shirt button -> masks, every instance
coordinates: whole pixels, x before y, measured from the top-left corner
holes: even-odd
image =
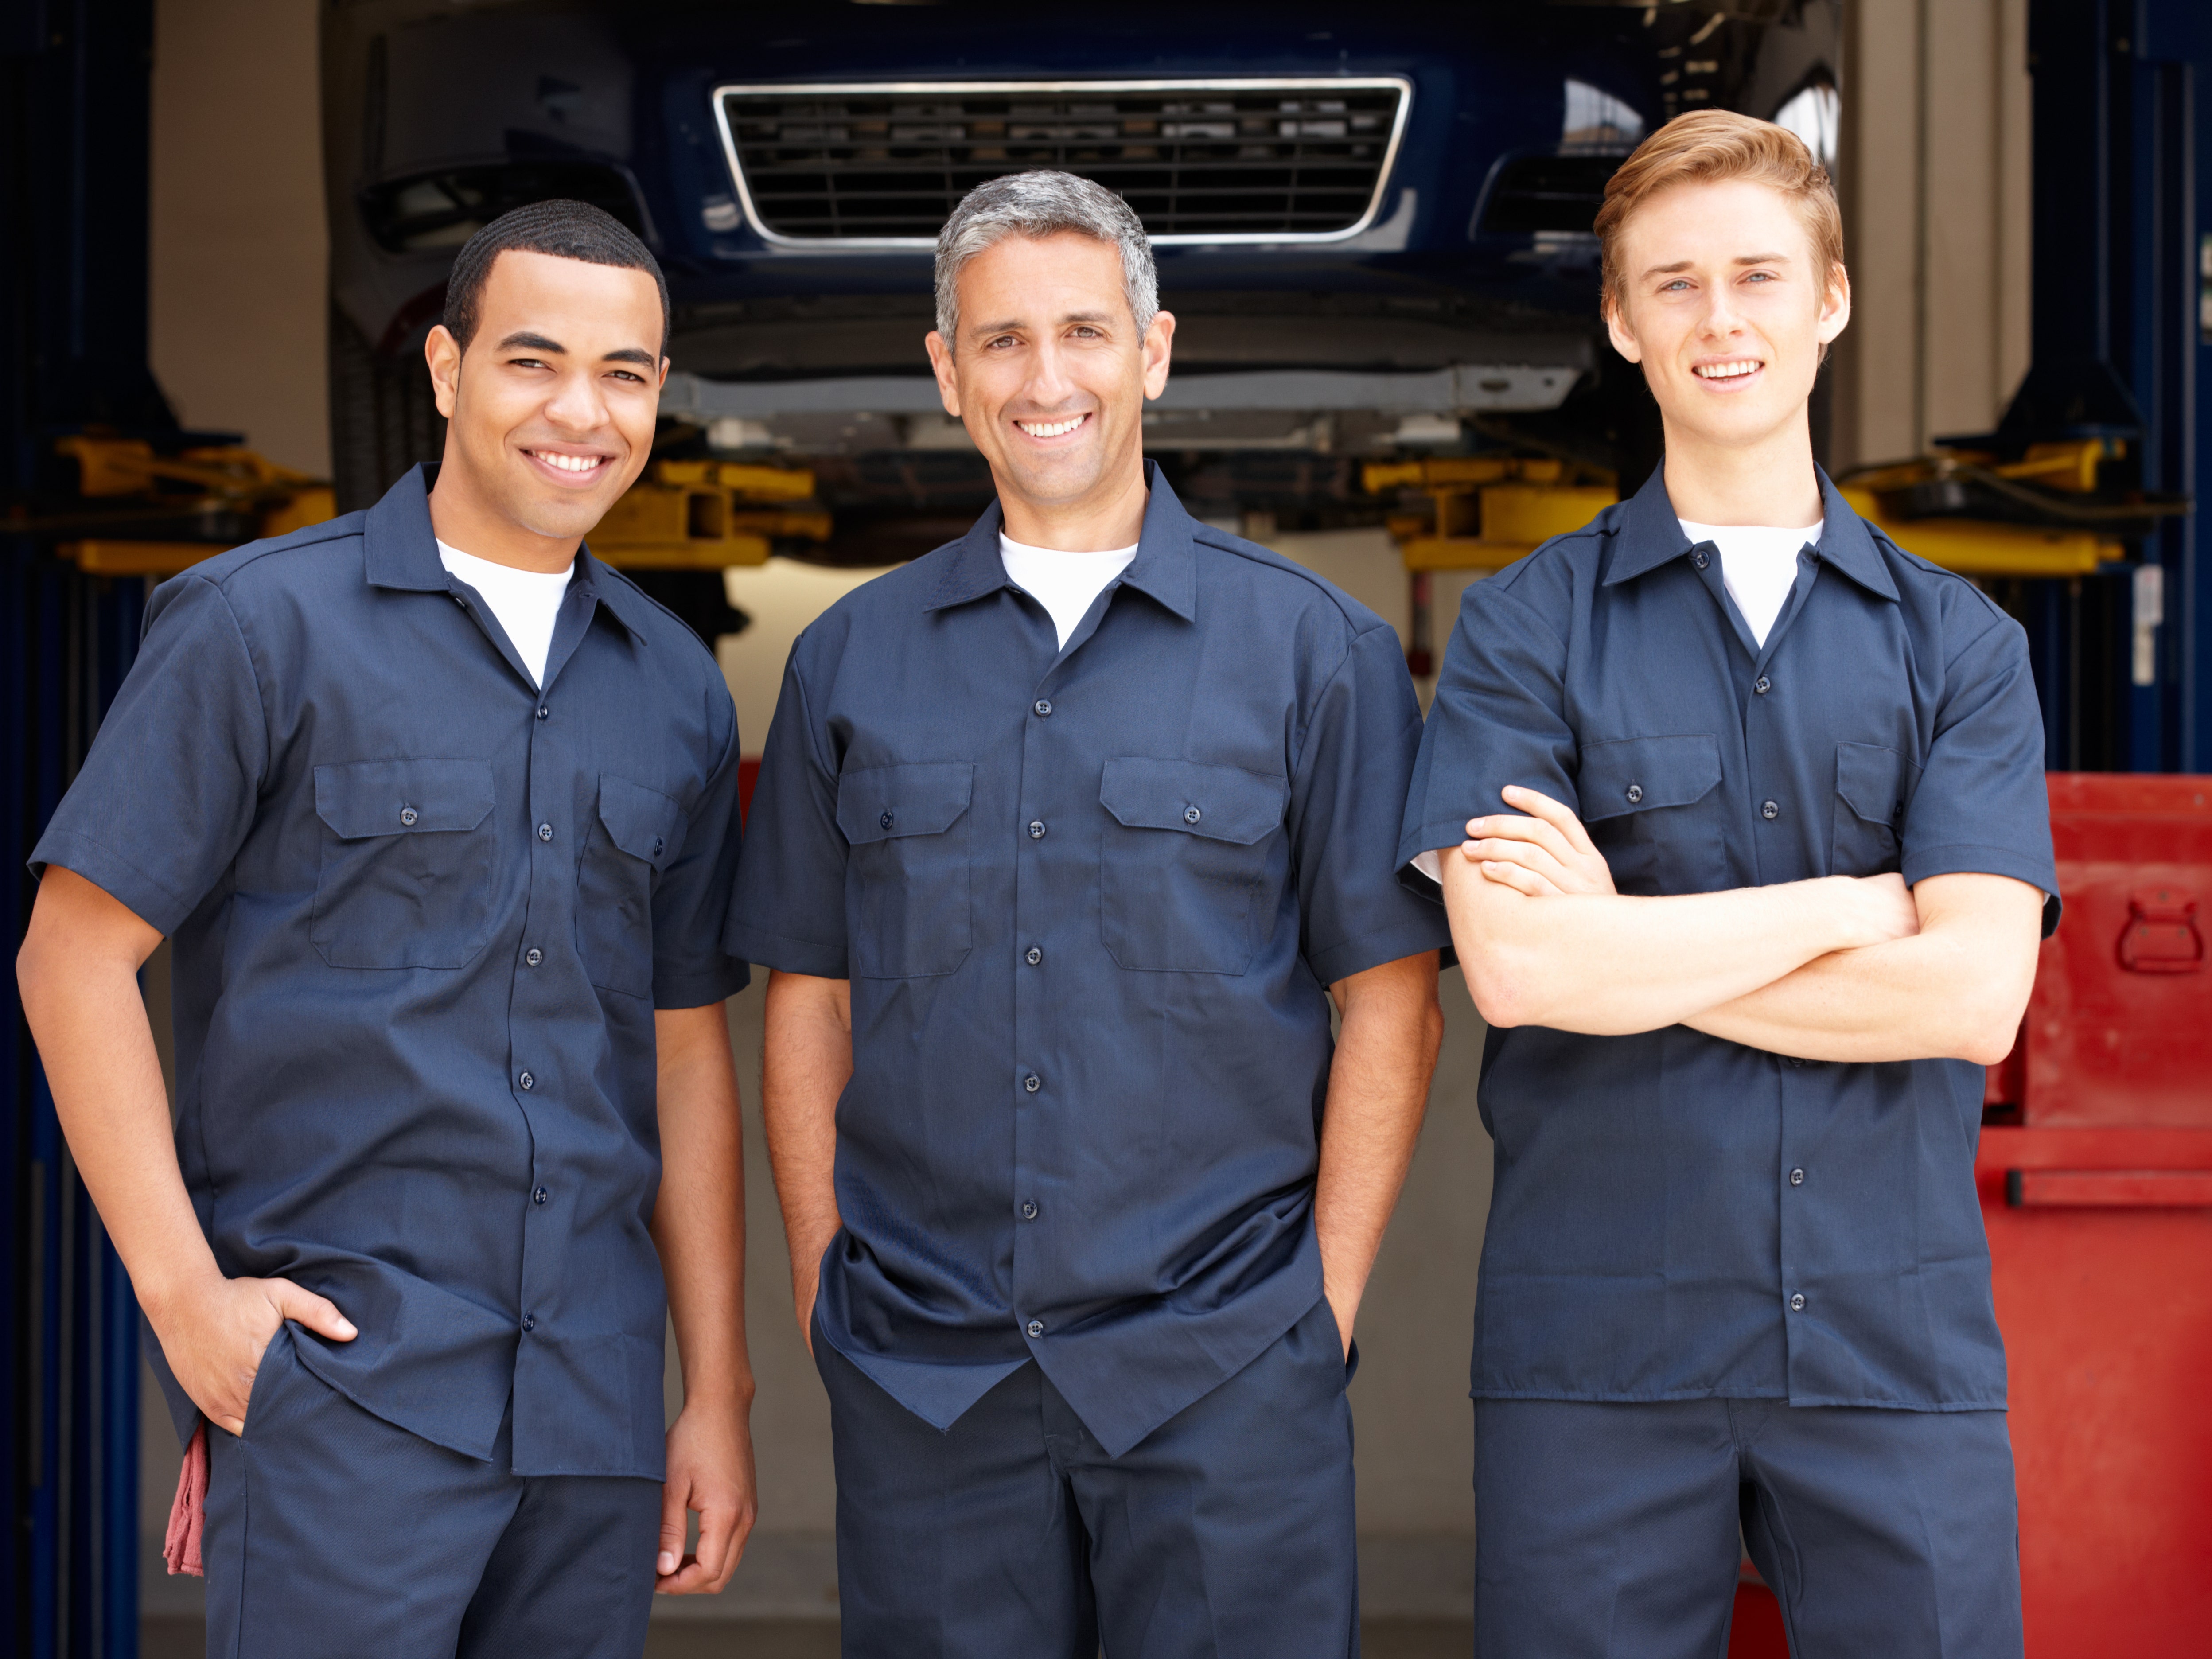
[[[1034,966],[1040,964],[1042,959],[1042,948],[1033,945],[1025,951],[1025,959],[1030,965]]]
[[[542,1185],[534,1189],[532,1195],[533,1203],[541,1206],[548,1202],[550,1196],[550,1190]]]
[[[521,1329],[526,1333],[534,1332],[537,1323],[534,1315],[526,1315],[521,1323]]]
[[[1026,1200],[1021,1206],[1021,1213],[1024,1218],[1034,1219],[1038,1213],[1038,1206],[1034,1200]]]
[[[541,964],[544,958],[542,951],[533,946],[526,951],[525,960],[527,966],[533,968]]]
[[[1778,803],[1771,799],[1762,802],[1760,810],[1762,817],[1769,821],[1772,821],[1778,817],[1780,809]]]
[[[1787,1057],[1784,1063],[1791,1068],[1795,1069],[1802,1067],[1806,1063],[1802,1058],[1795,1057]]]
[[[1807,1298],[1802,1292],[1790,1296],[1789,1305],[1793,1311],[1802,1311],[1807,1304]]]
[[[1707,554],[1701,550],[1693,550],[1691,556],[1692,562],[1694,567],[1700,571],[1706,568],[1709,562]]]
[[[1027,1334],[1033,1339],[1041,1337],[1044,1334],[1045,1327],[1042,1320],[1031,1319],[1025,1327]]]
[[[1761,676],[1755,681],[1753,689],[1756,694],[1765,695],[1771,689],[1771,680],[1766,677]]]
[[[1183,817],[1187,824],[1194,825],[1200,822],[1202,815],[1200,808],[1194,805],[1190,805],[1184,810]]]
[[[885,811],[880,814],[878,820],[879,828],[887,832],[893,829],[894,817],[890,811]]]
[[[1644,796],[1644,792],[1639,784],[1632,783],[1626,791],[1626,799],[1632,805],[1640,803]]]
[[[1026,1076],[1024,1080],[1024,1090],[1030,1093],[1036,1093],[1041,1089],[1041,1080],[1037,1075],[1032,1073]]]
[[[1053,705],[1048,700],[1039,699],[1033,705],[1035,714],[1040,717],[1049,717],[1053,712]]]
[[[536,718],[542,721],[550,718],[550,707],[540,705],[536,711]]]
[[[542,842],[551,842],[555,832],[550,823],[539,824],[537,834]]]
[[[1046,833],[1046,825],[1042,820],[1031,820],[1027,826],[1029,836],[1034,840],[1042,840]]]
[[[527,1071],[524,1071],[520,1075],[518,1079],[520,1088],[526,1091],[529,1091],[534,1089],[535,1080],[533,1074]]]
[[[412,826],[417,822],[418,815],[415,809],[409,807],[403,807],[399,815],[400,821],[404,826]]]
[[[1805,1172],[1802,1168],[1794,1168],[1789,1172],[1789,1183],[1794,1187],[1802,1185],[1805,1179]]]

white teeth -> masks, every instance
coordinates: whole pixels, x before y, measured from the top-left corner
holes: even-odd
[[[1758,360],[1739,360],[1697,368],[1693,372],[1702,378],[1715,379],[1735,378],[1753,372],[1762,366]]]
[[[603,463],[605,457],[574,456],[544,452],[534,452],[540,459],[559,470],[574,472],[586,472],[595,469]]]
[[[1082,423],[1085,416],[1079,416],[1062,422],[1035,422],[1017,421],[1016,424],[1029,435],[1038,438],[1046,438],[1060,435],[1073,430]]]

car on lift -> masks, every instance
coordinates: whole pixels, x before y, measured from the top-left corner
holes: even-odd
[[[1177,316],[1175,378],[1146,416],[1148,448],[1201,514],[1267,511],[1291,523],[1377,521],[1382,507],[1358,488],[1363,459],[1504,448],[1628,474],[1656,457],[1656,419],[1635,376],[1601,346],[1592,217],[1612,169],[1644,133],[1680,111],[1724,106],[1781,120],[1833,154],[1839,0],[1480,0],[1456,6],[1236,5],[1132,0],[1073,21],[998,3],[702,5],[660,0],[531,0],[461,9],[445,0],[340,0],[325,13],[323,55],[331,245],[332,431],[341,506],[360,506],[441,441],[421,357],[456,247],[498,212],[550,195],[593,201],[637,230],[665,264],[674,304],[660,453],[803,464],[835,528],[811,556],[871,564],[917,553],[962,529],[989,496],[988,476],[960,426],[943,415],[925,359],[934,234],[965,190],[1006,171],[1056,167],[1097,179],[1132,203],[1155,240],[1164,303]]]

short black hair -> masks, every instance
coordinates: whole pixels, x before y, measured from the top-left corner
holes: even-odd
[[[662,356],[665,356],[671,302],[665,276],[651,252],[630,229],[601,209],[580,201],[556,198],[529,204],[504,214],[477,230],[461,249],[449,277],[442,322],[465,352],[476,331],[483,288],[498,254],[508,251],[531,252],[600,265],[643,270],[652,275],[659,291],[663,318]]]

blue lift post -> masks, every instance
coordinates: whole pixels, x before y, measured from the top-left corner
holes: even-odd
[[[80,761],[135,652],[146,584],[85,577],[9,524],[73,494],[73,480],[57,475],[53,439],[89,423],[146,434],[175,428],[147,367],[149,102],[152,30],[151,0],[13,0],[0,10],[0,216],[8,247],[0,282],[0,462],[6,469],[0,531],[0,938],[20,939],[33,892],[23,860]],[[28,1659],[131,1659],[137,1653],[139,1315],[128,1281],[71,1165],[37,1060],[14,1002],[11,971],[0,1042],[0,1213],[6,1218],[6,1273],[0,1276],[0,1382],[9,1431],[0,1445],[10,1527],[0,1559],[0,1645]]]
[[[2030,0],[2028,46],[2033,81],[2033,367],[1998,429],[2014,442],[2107,436],[2126,441],[2133,483],[2148,490],[2195,495],[2212,434],[2201,409],[2212,336],[2212,131],[2198,108],[2212,56],[2212,9],[2197,0]],[[2076,581],[2030,583],[2024,606],[2044,708],[2051,769],[2212,773],[2212,574],[2199,540],[2205,514],[2193,511],[2142,538],[2130,562]],[[2148,659],[2138,659],[2136,635],[2149,628]]]

